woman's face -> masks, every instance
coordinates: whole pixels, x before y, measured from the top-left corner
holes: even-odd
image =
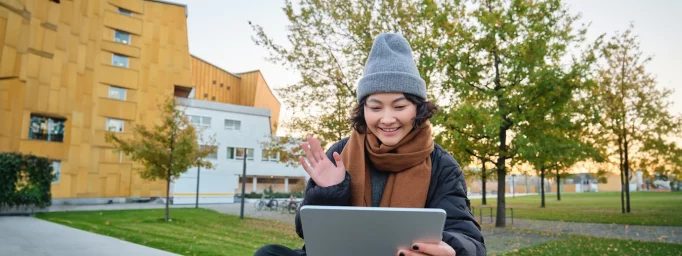
[[[416,105],[406,99],[403,93],[378,93],[368,96],[364,109],[364,115],[367,127],[382,143],[388,146],[392,146],[398,143],[412,130],[414,118],[416,117]]]

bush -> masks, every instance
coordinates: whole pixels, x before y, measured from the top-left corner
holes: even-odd
[[[47,158],[30,155],[23,155],[19,153],[0,153],[0,209],[18,206],[35,206],[40,208],[44,208],[51,205],[51,183],[55,177],[50,162]]]

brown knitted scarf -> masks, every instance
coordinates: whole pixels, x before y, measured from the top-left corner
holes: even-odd
[[[431,162],[430,155],[435,147],[431,134],[431,124],[427,121],[422,127],[411,131],[395,146],[380,145],[379,141],[375,135],[370,132],[364,134],[354,131],[341,154],[345,166],[351,177],[351,206],[371,206],[371,200],[370,164],[378,170],[390,172],[379,207],[397,207],[424,208],[431,177]]]

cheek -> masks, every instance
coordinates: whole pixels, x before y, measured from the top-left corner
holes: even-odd
[[[365,121],[368,127],[374,127],[377,123],[379,119],[380,116],[370,111],[365,111],[364,115]]]
[[[412,126],[415,118],[416,116],[416,108],[412,107],[413,108],[407,109],[400,114],[400,120],[403,125]]]

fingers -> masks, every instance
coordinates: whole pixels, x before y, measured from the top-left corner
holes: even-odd
[[[313,154],[316,158],[317,162],[321,162],[322,161],[326,158],[325,155],[324,150],[323,150],[319,141],[311,136],[310,137],[309,135],[308,140],[310,147],[311,152],[313,152]]]
[[[299,161],[304,169],[311,177],[315,176],[313,172],[313,170],[307,163],[304,157],[303,156],[299,156]]]
[[[303,149],[306,155],[306,157],[312,168],[316,168],[314,167],[316,166],[318,161],[317,161],[315,156],[311,149],[310,145],[307,143],[302,143],[301,146]]]
[[[427,254],[426,254],[411,250],[405,249],[401,250],[399,250],[397,255],[400,256],[431,256]]]
[[[415,252],[419,252],[424,254],[427,255],[449,255],[454,256],[455,252],[453,248],[449,245],[442,241],[441,242],[437,244],[425,243],[414,243],[411,251]]]
[[[345,171],[346,170],[342,159],[340,155],[336,152],[334,152],[333,155],[334,158],[336,163],[337,168],[339,168]]]

